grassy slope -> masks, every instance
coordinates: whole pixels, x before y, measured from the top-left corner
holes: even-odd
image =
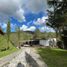
[[[48,67],[67,67],[67,51],[66,50],[58,49],[52,49],[44,48],[40,48],[39,47],[38,52],[44,61],[47,63]]]
[[[1,51],[3,49],[8,48],[8,44],[5,36],[0,35],[0,54],[0,58],[7,55],[12,53],[13,52],[17,50],[10,42],[9,44],[9,49],[5,51]]]
[[[27,33],[23,32],[21,32],[20,35],[20,41],[31,39],[32,35],[32,34]],[[10,40],[16,45],[18,45],[18,34],[16,33],[11,33]]]
[[[23,32],[20,32],[20,41],[27,40],[28,40],[32,39],[34,34],[32,34],[25,32],[21,31]],[[55,37],[55,33],[45,33],[37,32],[37,39],[46,38],[48,38],[49,35],[49,38],[52,34],[52,37]],[[11,32],[10,40],[16,45],[14,46],[18,45],[18,33],[14,32],[12,34]]]

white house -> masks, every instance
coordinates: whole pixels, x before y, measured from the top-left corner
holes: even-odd
[[[45,46],[56,46],[56,38],[50,38],[46,40],[40,40],[39,43],[40,45]]]

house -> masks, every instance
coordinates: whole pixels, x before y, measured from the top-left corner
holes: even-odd
[[[57,38],[50,38],[46,40],[43,40],[45,39],[39,40],[39,44],[43,46],[49,46],[53,47],[56,46],[56,42],[57,44],[56,39]]]
[[[48,39],[42,39],[30,40],[25,40],[20,42],[21,47],[22,46],[27,45],[33,46],[34,45],[44,46],[49,47],[47,46],[54,47],[56,46],[56,38],[50,38]]]

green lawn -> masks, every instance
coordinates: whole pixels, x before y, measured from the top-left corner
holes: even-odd
[[[49,67],[67,67],[67,50],[57,49],[44,48],[38,48],[38,52],[42,58],[48,66]]]
[[[0,35],[0,58],[4,56],[8,55],[18,50],[16,49],[18,48],[14,47],[11,43],[8,44],[7,40],[5,36]],[[7,49],[8,47],[9,46],[9,49]],[[8,50],[3,50],[6,49]]]

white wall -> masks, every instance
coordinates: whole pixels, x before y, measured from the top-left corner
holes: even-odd
[[[49,43],[51,41],[52,41],[52,45],[55,46],[56,46],[56,38],[50,38],[52,39],[45,40],[41,40],[40,39],[39,44],[45,46],[50,46]],[[54,40],[54,41],[53,42],[53,40]]]
[[[41,40],[40,39],[39,44],[45,46],[49,46],[49,41],[47,40]]]

